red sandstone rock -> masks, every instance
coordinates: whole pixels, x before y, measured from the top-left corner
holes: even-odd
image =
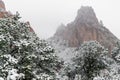
[[[104,25],[100,23],[102,22],[97,21],[99,20],[97,19],[93,9],[90,7],[81,7],[80,11],[79,9],[78,12],[76,19],[72,22],[66,25],[67,26],[62,25],[59,27],[54,36],[54,37],[58,37],[64,40],[68,41],[69,47],[77,47],[81,45],[84,41],[88,41],[95,40],[99,42],[104,46],[110,50],[111,52],[111,47],[112,49],[115,45],[115,44],[118,40],[108,29],[103,26]]]
[[[26,24],[29,25],[30,29],[30,32],[34,32],[33,28],[31,26],[29,21],[27,21]]]
[[[0,18],[9,17],[7,16],[12,16],[12,14],[10,12],[6,11],[5,5],[3,1],[1,0],[0,1]]]
[[[0,1],[0,11],[3,11],[1,12],[6,11],[5,5],[3,1],[1,0]]]
[[[0,18],[11,17],[15,16],[10,12],[6,11],[5,5],[3,1],[1,0],[0,1]],[[29,22],[26,22],[26,24],[30,26],[30,32],[34,32],[34,31],[31,26]]]

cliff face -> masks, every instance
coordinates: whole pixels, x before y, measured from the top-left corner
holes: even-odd
[[[3,1],[1,0],[0,1],[0,11],[6,11],[5,5]]]
[[[10,12],[6,11],[6,8],[4,2],[1,0],[0,1],[0,18],[2,18],[7,17],[12,15]]]
[[[53,39],[54,37],[58,37],[64,40],[68,41],[69,48],[70,47],[77,47],[81,45],[84,41],[88,41],[95,40],[99,42],[104,46],[110,50],[115,46],[115,44],[118,40],[108,29],[103,26],[102,22],[99,22],[98,19],[97,19],[93,9],[90,7],[81,7],[80,11],[79,9],[77,15],[77,16],[74,21],[70,23],[65,26],[66,25],[61,25],[58,29],[54,35]]]

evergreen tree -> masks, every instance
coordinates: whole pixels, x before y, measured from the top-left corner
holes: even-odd
[[[101,69],[105,69],[107,66],[107,64],[105,62],[105,57],[106,59],[105,55],[108,54],[108,51],[105,50],[103,46],[101,46],[98,42],[94,41],[89,41],[91,42],[86,42],[81,45],[78,51],[78,55],[75,57],[73,61],[75,62],[76,65],[77,63],[76,69],[76,73],[81,75],[82,79],[83,80],[93,80],[94,77],[98,74]]]
[[[115,47],[114,48],[112,51],[112,57],[118,64],[120,61],[120,43],[119,40],[116,44],[118,45]]]
[[[40,40],[36,35],[34,32],[30,32],[30,26],[27,24],[18,20],[20,18],[18,14],[12,17],[6,18],[1,18],[0,21],[0,78],[6,80],[19,80],[17,79],[24,80],[44,80],[45,77],[50,77],[53,79],[55,75],[56,69],[57,71],[57,66],[60,66],[60,61],[59,61],[54,53],[54,49],[49,46],[49,44],[44,40]]]

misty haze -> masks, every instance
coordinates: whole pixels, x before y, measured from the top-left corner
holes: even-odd
[[[16,1],[10,0],[0,0],[0,80],[120,80],[120,40],[119,29],[118,29],[120,25],[119,21],[120,13],[118,7],[120,7],[119,3],[120,1],[116,0],[115,1],[111,0],[71,0],[31,0],[20,0]]]

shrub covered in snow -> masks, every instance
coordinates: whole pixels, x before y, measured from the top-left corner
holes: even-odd
[[[49,46],[47,42],[44,40],[40,40],[36,35],[34,32],[30,32],[30,26],[27,24],[18,20],[19,19],[18,14],[13,17],[7,18],[1,18],[0,21],[0,78],[4,80],[16,80],[20,79],[29,80],[41,80],[41,78],[45,76],[53,78],[55,75],[55,70],[57,70],[57,65],[58,67],[60,63],[59,62],[57,59],[56,55],[54,53],[54,49]]]
[[[78,51],[78,55],[76,56],[74,60],[75,62],[76,65],[77,63],[76,69],[76,73],[81,75],[82,80],[93,80],[94,77],[98,74],[101,69],[105,69],[107,66],[108,65],[105,60],[105,55],[108,54],[108,53],[103,46],[101,46],[98,42],[94,41],[89,41],[91,42],[86,42],[81,45]]]

